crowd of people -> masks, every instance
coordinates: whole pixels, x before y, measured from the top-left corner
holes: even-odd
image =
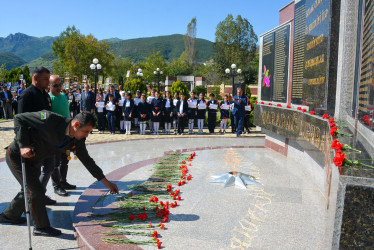
[[[26,178],[29,208],[34,225],[33,235],[38,236],[57,236],[61,234],[60,230],[51,227],[47,214],[46,205],[53,205],[57,202],[46,195],[47,185],[51,178],[55,194],[62,196],[68,196],[68,191],[77,187],[67,182],[68,165],[72,154],[75,159],[79,159],[92,175],[114,193],[118,193],[118,187],[106,179],[100,168],[89,155],[85,145],[85,139],[96,126],[101,134],[107,128],[113,134],[118,130],[129,135],[134,131],[142,135],[146,133],[148,127],[149,132],[158,135],[161,131],[161,126],[165,135],[172,134],[172,126],[175,134],[183,134],[187,125],[189,134],[194,133],[196,122],[199,134],[203,133],[206,116],[209,133],[214,133],[217,123],[217,113],[220,113],[220,132],[226,132],[228,122],[230,118],[232,131],[239,137],[243,131],[243,125],[249,133],[249,115],[251,111],[249,99],[243,92],[241,88],[237,88],[237,94],[230,98],[226,95],[223,101],[218,102],[213,94],[209,94],[209,100],[205,99],[204,93],[199,93],[198,98],[194,92],[190,92],[190,98],[186,99],[186,93],[171,93],[167,91],[162,93],[152,90],[149,96],[139,91],[133,94],[122,90],[116,91],[113,85],[106,94],[100,89],[95,97],[88,84],[84,85],[83,91],[77,90],[77,93],[63,91],[63,84],[58,76],[52,74],[45,67],[37,67],[33,72],[32,83],[29,87],[21,86],[17,93],[11,93],[5,86],[0,94],[0,98],[5,117],[10,120],[14,116],[15,139],[6,149],[6,161],[12,173],[21,185],[21,190],[7,206],[0,215],[0,223],[22,224],[27,220],[21,216],[25,211],[24,194],[22,175],[26,173]],[[25,165],[25,173],[22,170],[22,161]]]
[[[69,102],[69,109],[72,117],[83,111],[96,113],[98,120],[97,128],[99,133],[103,133],[107,129],[112,135],[117,132],[129,135],[133,132],[143,135],[147,133],[157,135],[161,132],[165,134],[184,134],[186,125],[188,126],[188,134],[194,134],[197,124],[197,133],[202,134],[204,126],[207,125],[209,133],[214,133],[217,125],[219,126],[219,133],[225,133],[228,128],[228,121],[230,120],[232,133],[236,133],[239,137],[242,132],[250,133],[250,121],[251,105],[248,98],[239,87],[236,96],[233,97],[226,95],[223,101],[217,101],[214,94],[210,94],[208,101],[203,93],[199,93],[197,99],[197,93],[191,91],[190,96],[186,101],[186,93],[174,93],[174,95],[169,91],[160,92],[152,89],[149,96],[139,90],[134,93],[123,91],[121,87],[119,91],[115,90],[114,86],[110,86],[109,91],[98,90],[96,97],[92,90],[90,90],[89,85],[84,85],[84,91],[80,90],[65,92]],[[217,114],[219,114],[219,119],[217,123]],[[79,98],[76,98],[78,93]]]

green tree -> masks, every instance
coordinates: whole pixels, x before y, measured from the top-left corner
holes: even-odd
[[[187,61],[186,62],[190,65],[194,67],[197,64],[198,60],[198,56],[196,48],[196,28],[197,20],[195,16],[190,22],[187,27],[187,32],[184,37],[185,52]]]
[[[216,34],[215,45],[215,61],[217,64],[219,73],[224,75],[224,70],[234,63],[240,68],[242,69],[242,77],[245,83],[248,84],[252,83],[256,73],[253,69],[254,65],[252,63],[256,56],[257,45],[258,38],[253,29],[253,27],[247,19],[238,15],[235,20],[230,13],[223,22],[222,20],[217,26],[215,36]]]
[[[173,96],[175,92],[178,92],[179,94],[184,93],[186,95],[186,99],[188,99],[190,97],[188,89],[186,85],[178,79],[178,80],[173,83],[171,88],[168,90],[171,92],[172,96]]]
[[[63,31],[58,38],[54,41],[52,46],[53,54],[58,57],[58,61],[54,62],[53,68],[56,74],[62,75],[66,72],[69,72],[71,76],[75,76],[82,77],[82,75],[89,75],[93,78],[93,74],[89,66],[94,58],[97,58],[102,66],[100,74],[109,75],[112,73],[112,63],[114,56],[108,45],[105,41],[99,41],[91,35],[84,36],[86,35],[81,34],[79,30],[72,26]]]
[[[194,91],[198,96],[200,93],[204,93],[205,96],[207,93],[207,88],[205,86],[199,85],[201,86],[197,86],[193,89],[193,93]]]
[[[221,100],[223,99],[220,94],[220,87],[218,85],[214,85],[216,86],[212,87],[210,93],[213,93],[215,95],[215,99],[217,100]]]
[[[161,54],[161,51],[157,51],[159,52],[154,52],[149,55],[149,57],[143,58],[145,59],[137,63],[137,68],[141,68],[143,71],[143,78],[145,82],[151,84],[153,88],[154,87],[158,85],[156,83],[158,78],[154,75],[154,71],[158,68],[162,71],[163,71],[163,73],[160,77],[160,81],[164,81],[166,76],[168,75],[167,68],[168,65],[167,62]]]
[[[112,74],[111,72],[113,82],[117,82],[121,85],[123,85],[126,80],[126,75],[128,70],[132,70],[133,66],[133,65],[130,58],[126,58],[124,59],[117,57],[112,61]]]
[[[147,92],[147,88],[146,85],[142,79],[134,79],[129,81],[124,84],[124,91],[129,91],[134,95],[137,90],[140,90],[142,94]]]
[[[187,75],[191,74],[192,70],[190,66],[184,58],[186,53],[184,51],[179,59],[173,59],[171,63],[168,64],[167,71],[169,76]]]

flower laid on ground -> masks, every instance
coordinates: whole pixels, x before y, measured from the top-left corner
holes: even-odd
[[[302,108],[301,107],[297,107],[297,110],[301,110]]]
[[[187,180],[191,180],[192,175],[188,173],[191,166],[191,162],[197,154],[194,152],[188,155],[180,153],[171,153],[154,165],[156,170],[145,183],[131,186],[132,192],[121,197],[119,202],[114,203],[120,208],[114,213],[96,215],[99,217],[105,217],[105,221],[111,222],[109,227],[113,229],[111,232],[103,234],[112,237],[104,237],[103,241],[110,243],[121,244],[134,244],[139,245],[154,244],[160,249],[162,243],[159,241],[157,231],[152,231],[153,227],[152,223],[157,221],[157,225],[163,230],[165,229],[165,223],[169,222],[170,209],[174,209],[179,205],[178,202],[182,200],[180,195],[182,190],[172,187],[176,184],[183,185],[187,184]],[[137,240],[127,236],[135,235],[146,236],[152,238],[149,240]],[[186,160],[188,159],[190,167],[187,167]]]
[[[324,119],[329,119],[329,115],[327,114],[325,114],[321,117]]]
[[[261,103],[262,104],[264,104],[263,100]]]
[[[302,109],[302,112],[305,113],[306,111],[306,109]]]
[[[268,105],[272,106],[272,103],[268,103]]]
[[[315,111],[310,111],[311,116],[312,115],[315,115]]]
[[[282,107],[282,105],[281,104],[277,104],[277,107]]]
[[[290,109],[292,107],[289,105],[287,105],[287,108]]]

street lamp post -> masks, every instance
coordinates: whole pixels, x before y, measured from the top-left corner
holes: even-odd
[[[95,86],[95,98],[96,100],[97,90],[97,74],[99,70],[101,70],[102,67],[100,63],[99,65],[99,60],[96,58],[93,59],[93,64],[90,65],[91,70],[94,72]]]
[[[154,75],[157,76],[157,81],[158,91],[162,91],[160,89],[160,77],[163,73],[163,71],[160,71],[160,68],[158,68],[154,71]]]
[[[234,83],[235,77],[240,75],[242,72],[242,70],[241,69],[235,70],[236,68],[236,64],[232,64],[231,66],[231,70],[228,68],[225,69],[225,72],[228,77],[232,76],[232,93],[233,97],[235,95],[234,90]]]
[[[142,78],[143,76],[142,70],[140,67],[137,72],[137,74],[138,78]]]

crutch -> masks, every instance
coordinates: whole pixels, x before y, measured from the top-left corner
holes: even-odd
[[[23,179],[24,201],[25,199],[25,210],[27,223],[28,229],[29,249],[30,250],[32,250],[31,234],[30,221],[30,213],[28,203],[28,197],[27,188],[26,177],[25,164],[24,159],[21,154],[22,175]]]

